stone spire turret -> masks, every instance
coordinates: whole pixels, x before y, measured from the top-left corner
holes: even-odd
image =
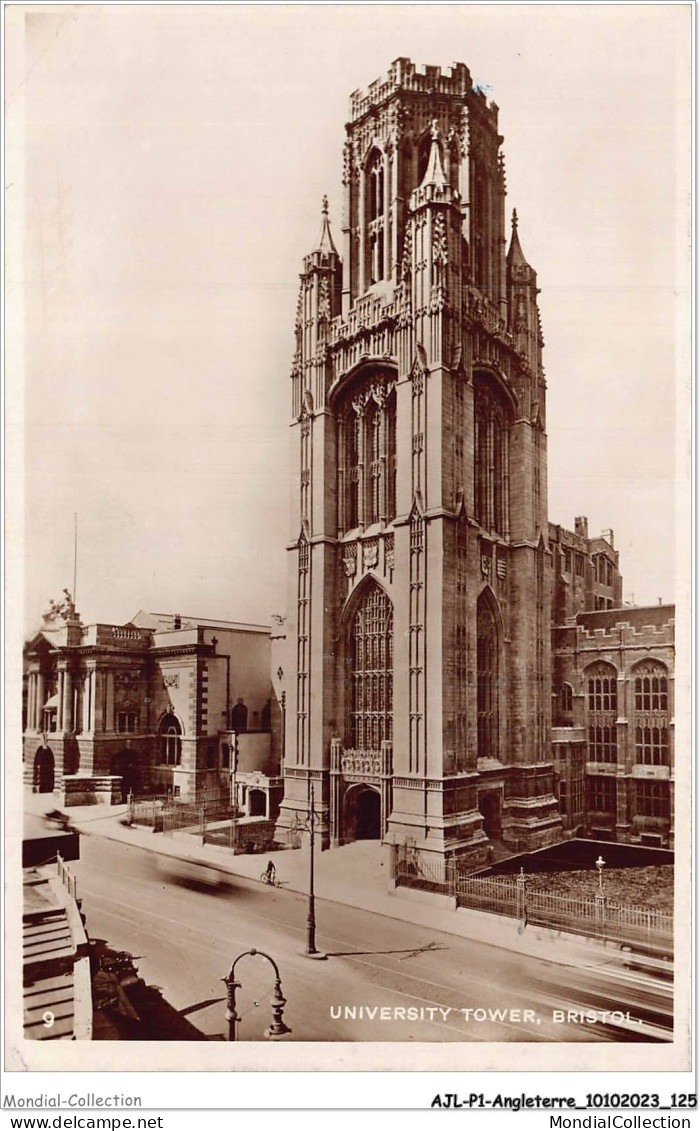
[[[440,187],[447,186],[448,182],[443,168],[442,157],[439,140],[439,132],[437,120],[433,119],[431,126],[431,147],[428,161],[425,173],[420,187],[423,188],[428,185],[434,185]]]
[[[514,207],[512,214],[512,230],[511,241],[507,256],[507,263],[510,270],[513,266],[522,267],[529,267],[520,243],[518,233],[518,222],[517,211]]]
[[[328,199],[325,193],[322,199],[322,226],[320,238],[317,250],[323,254],[338,254],[331,235],[329,218]]]

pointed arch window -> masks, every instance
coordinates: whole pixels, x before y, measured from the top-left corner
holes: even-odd
[[[509,534],[508,497],[508,434],[509,412],[504,400],[497,392],[487,374],[482,375],[477,373],[475,377],[474,470],[475,511],[477,520],[485,529],[505,536]]]
[[[393,610],[388,595],[374,582],[367,586],[352,621],[349,643],[349,662],[348,714],[346,744],[357,750],[380,750],[382,741],[391,740],[393,731]]]
[[[379,522],[391,522],[396,514],[396,399],[393,377],[378,376],[354,386],[350,394],[338,410],[338,529],[340,535],[359,527],[365,528]]]
[[[666,666],[657,661],[648,660],[641,663],[634,670],[635,746],[635,759],[638,764],[651,765],[668,765],[670,761],[669,738],[669,715],[668,672]]]
[[[560,685],[559,693],[560,703],[560,709],[563,714],[571,714],[573,711],[573,689],[570,683],[565,682]]]
[[[370,286],[384,278],[384,243],[385,175],[384,155],[377,149],[373,149],[367,160],[365,178],[365,285]]]
[[[588,756],[590,761],[613,764],[617,762],[617,670],[611,665],[601,662],[586,668],[586,695],[588,734]]]

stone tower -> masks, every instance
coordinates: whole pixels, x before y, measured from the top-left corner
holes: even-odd
[[[312,781],[325,844],[374,837],[411,845],[439,871],[447,858],[485,859],[490,839],[527,849],[559,840],[561,825],[552,788],[550,693],[551,556],[547,539],[545,397],[536,276],[521,250],[515,214],[508,253],[505,236],[505,175],[497,110],[473,84],[465,64],[419,71],[408,59],[397,59],[386,77],[352,95],[344,152],[344,200],[342,260],[331,235],[325,200],[319,245],[304,261],[297,312],[292,394],[288,616],[291,675],[287,706],[285,789],[277,835],[305,818]]]

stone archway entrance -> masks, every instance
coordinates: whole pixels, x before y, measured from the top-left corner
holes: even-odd
[[[345,821],[345,840],[381,840],[382,835],[381,820],[381,799],[379,791],[369,786],[361,785],[348,791],[346,798]]]
[[[55,764],[53,752],[50,748],[40,747],[36,752],[34,762],[33,783],[34,793],[52,793],[55,786]]]
[[[500,839],[502,835],[501,802],[501,794],[499,790],[489,790],[479,794],[478,801],[478,807],[484,822],[484,832],[489,839]]]
[[[142,792],[141,776],[137,752],[124,750],[111,757],[110,770],[111,775],[121,777],[121,803],[126,803],[130,792],[136,794]]]

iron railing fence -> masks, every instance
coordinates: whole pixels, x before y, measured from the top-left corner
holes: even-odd
[[[490,878],[478,879],[471,876],[457,874],[455,888],[457,906],[469,907],[518,918],[522,917],[521,896],[517,885],[513,882]]]
[[[529,924],[638,947],[642,946],[652,952],[670,956],[673,952],[673,914],[648,908],[623,905],[609,899],[602,890],[595,898],[563,896],[542,890],[530,890],[523,872],[513,880],[496,877],[477,877],[460,873],[455,861],[445,863],[422,856],[409,846],[393,846],[393,874],[397,885],[438,892],[453,897],[457,907],[470,908],[519,919],[525,925]]]
[[[142,795],[129,794],[129,819],[131,823],[151,826],[158,831],[168,831],[194,826],[205,830],[212,822],[228,820],[234,816],[234,809],[229,791],[219,793],[207,794],[203,793],[193,800],[184,800],[169,793]]]
[[[56,853],[57,873],[58,877],[73,899],[77,902],[77,880],[74,874],[66,864],[61,855]]]

